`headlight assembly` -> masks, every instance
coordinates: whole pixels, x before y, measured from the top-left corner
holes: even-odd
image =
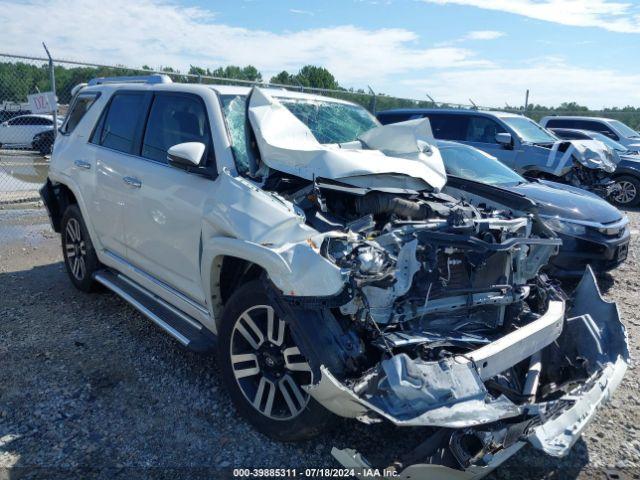
[[[580,235],[584,235],[586,232],[586,227],[582,225],[566,221],[560,220],[556,218],[547,218],[543,220],[547,226],[552,230],[557,233],[576,236]]]

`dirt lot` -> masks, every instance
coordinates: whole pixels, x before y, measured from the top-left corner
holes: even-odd
[[[214,356],[193,354],[185,350],[110,292],[87,295],[72,289],[62,265],[58,236],[49,230],[42,210],[5,210],[0,209],[0,480],[23,478],[138,478],[144,476],[168,478],[220,478],[231,475],[230,467],[306,467],[337,466],[330,455],[332,445],[383,450],[391,444],[402,441],[405,437],[389,427],[370,428],[353,421],[341,421],[333,431],[304,444],[280,444],[258,434],[236,414],[222,385]],[[556,460],[527,447],[493,474],[493,478],[609,478],[640,477],[640,404],[638,368],[631,367],[611,404],[604,408],[566,459]],[[639,246],[640,212],[628,212],[632,225],[632,242],[628,263],[600,281],[607,298],[617,301],[629,332],[632,356],[636,358],[640,347]]]

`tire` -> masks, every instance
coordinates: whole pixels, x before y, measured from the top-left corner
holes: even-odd
[[[636,177],[628,175],[623,175],[614,179],[621,187],[622,191],[618,194],[612,194],[610,198],[612,202],[621,207],[634,207],[640,204],[640,180]]]
[[[39,153],[43,156],[48,155],[52,153],[52,144],[48,142],[44,142],[36,146]]]
[[[93,278],[93,274],[100,269],[100,264],[90,238],[78,206],[74,204],[68,206],[63,215],[61,226],[61,235],[63,255],[67,272],[74,286],[78,289],[85,292],[91,292],[97,287]]]
[[[300,386],[311,383],[312,375],[308,364],[293,342],[288,324],[277,318],[261,280],[251,280],[237,289],[228,301],[222,314],[218,340],[218,359],[225,385],[238,412],[260,432],[278,441],[299,441],[311,438],[321,433],[337,418],[306,393]],[[272,328],[268,329],[270,314]]]

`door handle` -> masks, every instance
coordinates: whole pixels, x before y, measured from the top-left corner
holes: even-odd
[[[132,188],[141,188],[142,184],[142,182],[138,179],[133,177],[125,176],[124,178],[123,176],[123,181],[129,186]]]
[[[75,160],[74,163],[76,167],[87,170],[91,169],[91,164],[88,162],[81,160]]]

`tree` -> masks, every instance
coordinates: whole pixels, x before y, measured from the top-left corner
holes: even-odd
[[[283,71],[271,78],[270,82],[279,84],[297,86],[330,89],[337,90],[341,88],[335,78],[326,68],[310,65],[306,65],[299,70],[294,76],[286,71]]]
[[[296,76],[296,78],[301,85],[316,88],[333,89],[335,90],[339,88],[339,85],[335,78],[326,68],[310,65],[306,65],[300,70]]]
[[[297,85],[294,75],[292,75],[285,71],[281,71],[281,72],[274,76],[270,78],[270,83],[276,84],[287,85]]]

